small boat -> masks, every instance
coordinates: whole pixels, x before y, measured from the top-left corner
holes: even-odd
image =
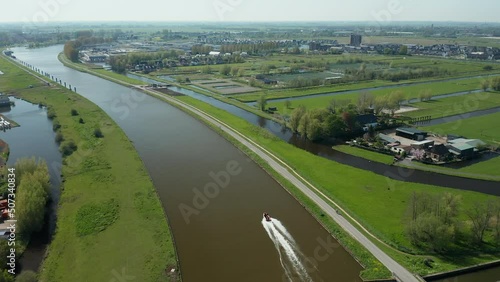
[[[271,218],[269,214],[265,212],[263,213],[263,217],[264,217],[266,221],[270,222],[271,220]]]

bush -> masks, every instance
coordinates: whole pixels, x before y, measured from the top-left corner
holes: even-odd
[[[56,131],[60,129],[61,127],[60,123],[56,120],[53,120],[53,131]]]
[[[77,110],[73,109],[71,109],[71,115],[73,116],[77,116],[79,114]]]
[[[52,120],[53,119],[57,116],[56,115],[55,110],[51,107],[49,107],[47,111],[47,117]]]
[[[69,141],[64,143],[60,146],[60,150],[63,155],[64,156],[68,156],[72,154],[73,152],[77,150],[77,147],[74,141]]]
[[[81,119],[80,117],[79,122],[80,124],[84,124],[85,123],[82,117]]]
[[[487,65],[483,67],[483,70],[488,71],[489,71],[493,70],[493,66],[489,65]]]
[[[61,132],[57,132],[55,138],[56,143],[59,144],[63,141],[64,141],[64,138]]]
[[[96,138],[100,138],[104,137],[104,136],[101,130],[99,129],[101,128],[96,128],[94,131],[94,135]]]

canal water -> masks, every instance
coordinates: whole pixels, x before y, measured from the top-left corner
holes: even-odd
[[[62,51],[62,45],[33,50],[18,48],[13,49],[17,57],[76,87],[79,93],[98,105],[116,121],[134,143],[152,178],[171,225],[177,246],[183,281],[360,281],[359,274],[362,268],[347,251],[331,240],[330,235],[312,216],[269,175],[230,143],[197,120],[164,102],[139,92],[93,76],[64,67],[57,59],[58,53]],[[261,215],[265,211],[277,220],[263,224]]]
[[[21,269],[37,271],[43,258],[47,246],[50,242],[56,227],[56,215],[57,205],[59,201],[60,193],[61,156],[56,143],[51,121],[46,117],[46,110],[25,101],[10,97],[16,103],[10,110],[2,111],[3,115],[21,125],[6,131],[0,131],[0,138],[9,144],[10,150],[10,156],[7,164],[12,167],[19,158],[35,157],[39,159],[45,160],[49,168],[51,185],[51,200],[46,218],[47,223],[42,231],[32,235],[32,238],[20,261]]]

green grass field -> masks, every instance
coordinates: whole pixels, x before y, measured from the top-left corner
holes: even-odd
[[[393,162],[393,156],[383,154],[363,149],[358,147],[346,145],[338,145],[333,147],[333,149],[348,154],[364,158],[373,161],[388,164],[392,164]]]
[[[138,281],[175,281],[175,277],[167,277],[164,271],[178,266],[171,234],[162,208],[151,180],[142,162],[132,144],[121,129],[98,107],[84,98],[58,86],[47,87],[26,72],[1,57],[0,68],[5,74],[0,77],[0,91],[12,94],[35,103],[43,103],[53,108],[62,127],[61,132],[66,140],[73,140],[78,146],[77,151],[64,159],[62,171],[64,179],[63,190],[58,209],[57,230],[41,268],[40,281],[113,281],[117,275],[124,273]],[[118,210],[113,210],[117,215],[115,222],[102,231],[96,228],[87,235],[77,234],[77,226],[93,229],[92,221],[80,222],[76,215],[84,213],[94,206],[98,207],[112,199]],[[105,138],[96,138],[93,134],[94,127],[100,127]],[[70,108],[76,109],[80,116],[71,116]],[[85,124],[79,124],[79,117],[84,118]],[[34,85],[34,89],[28,89],[26,85]],[[95,211],[95,216],[101,216],[100,211]]]
[[[451,97],[409,104],[413,107],[419,108],[419,110],[404,113],[403,116],[415,117],[430,116],[433,118],[438,118],[470,112],[492,108],[500,106],[500,92],[486,92],[482,93],[475,93],[462,96]]]
[[[480,83],[483,79],[477,78],[462,79],[464,80],[441,82],[433,82],[425,84],[405,86],[389,89],[380,89],[369,91],[367,91],[375,96],[375,97],[389,94],[395,91],[402,91],[406,99],[418,98],[421,92],[424,91],[430,90],[433,95],[439,95],[480,89]],[[333,96],[312,97],[299,100],[292,101],[292,108],[303,105],[307,108],[326,108],[332,99],[341,100],[349,100],[353,103],[355,103],[359,93],[351,93],[347,94],[341,94]],[[290,110],[285,108],[284,103],[286,102],[275,102],[269,101],[269,106],[273,107],[277,107],[279,112],[285,114],[290,113]]]
[[[500,145],[500,125],[498,122],[500,119],[500,112],[483,116],[464,119],[453,122],[432,126],[422,127],[423,129],[440,134],[455,134],[464,136],[468,138],[476,138],[493,145]]]

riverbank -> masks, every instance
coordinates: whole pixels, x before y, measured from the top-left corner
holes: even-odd
[[[12,128],[19,127],[20,125],[14,121],[8,118],[1,114],[0,113],[0,117],[4,120],[10,123],[10,128]]]
[[[117,275],[126,275],[140,281],[179,281],[178,266],[174,243],[163,211],[151,180],[134,147],[120,128],[98,107],[83,97],[57,85],[47,86],[34,77],[34,73],[15,65],[4,57],[0,57],[0,66],[5,73],[0,80],[8,80],[9,88],[16,96],[34,103],[42,103],[53,110],[61,127],[60,132],[64,137],[63,143],[71,141],[77,146],[76,151],[64,158],[62,172],[64,185],[58,210],[57,230],[42,266],[40,276],[40,281],[106,281],[115,279]],[[94,226],[95,218],[105,217],[110,214],[114,219],[114,223],[106,222],[99,226]],[[96,127],[101,128],[104,138],[96,138],[93,133]],[[114,207],[109,213],[105,206],[111,201]],[[70,108],[75,109],[79,115],[71,115]],[[24,87],[26,83],[36,86],[32,89]],[[81,117],[85,123],[78,122]],[[72,104],[68,108],[68,100]]]
[[[392,246],[416,252],[404,236],[404,228],[401,224],[406,208],[405,204],[413,191],[422,191],[431,193],[442,192],[450,192],[462,194],[468,208],[475,201],[483,201],[487,199],[488,195],[439,187],[391,180],[385,177],[369,172],[339,164],[308,153],[282,141],[269,134],[265,135],[262,130],[231,114],[189,97],[183,97],[175,98],[204,111],[225,122],[276,155],[290,165],[296,171],[317,187],[330,199],[341,205],[342,209],[378,238]],[[426,257],[407,254],[401,255],[397,250],[392,250],[391,256],[397,256],[399,262],[409,269],[422,275],[459,268],[463,264],[488,261],[495,259],[495,255],[485,255],[477,254],[468,261],[451,261],[428,254],[428,257],[432,257],[435,263],[430,268],[424,264]],[[342,178],[336,177],[340,171]],[[155,96],[162,96],[158,92]],[[466,220],[463,214],[461,219]],[[388,205],[392,209],[387,209]]]

